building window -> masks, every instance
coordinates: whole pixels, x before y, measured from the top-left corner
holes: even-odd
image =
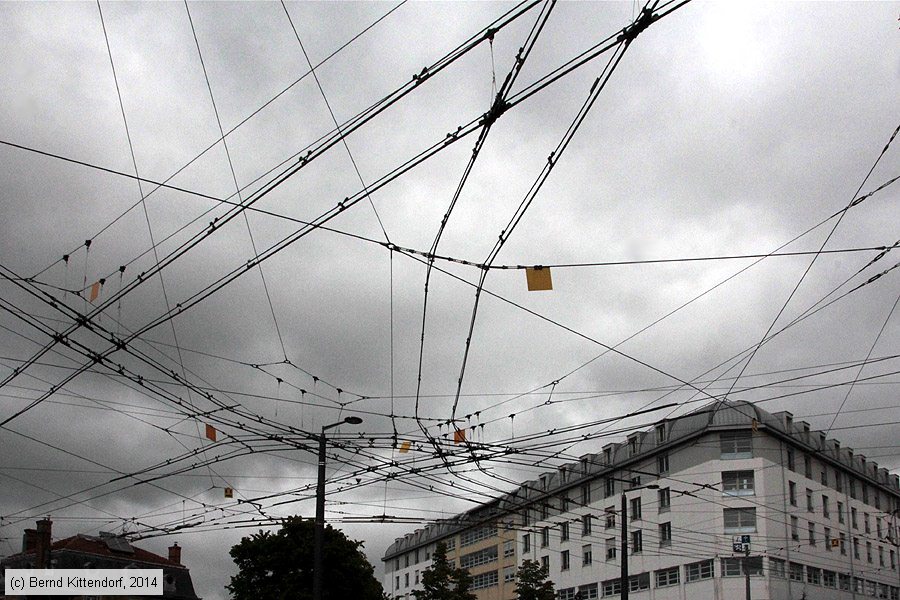
[[[895,551],[890,549],[889,554],[890,562],[890,566],[891,570],[895,570],[896,568],[896,558]]]
[[[395,578],[395,589],[399,589],[400,587],[400,577],[398,574]]]
[[[829,500],[828,496],[822,495],[822,504],[823,516],[826,518],[830,518],[830,509]]]
[[[621,578],[614,578],[603,582],[603,597],[617,596],[621,595]]]
[[[629,450],[629,456],[633,456],[637,454],[637,437],[632,437],[628,440]]]
[[[605,497],[611,497],[615,492],[615,483],[613,478],[605,478]]]
[[[635,498],[631,499],[630,520],[633,521],[641,519],[641,498]]]
[[[798,524],[798,518],[791,515],[790,519],[791,525],[791,538],[796,541],[800,540],[799,539]]]
[[[467,569],[497,561],[498,559],[498,550],[497,546],[491,546],[462,556],[461,555],[459,563],[461,568]]]
[[[503,556],[506,557],[515,556],[515,540],[508,540],[504,541],[503,550]]]
[[[790,481],[788,482],[789,488],[789,501],[792,506],[797,506],[796,482]]]
[[[790,471],[795,471],[795,454],[793,449],[787,449],[787,466]]]
[[[838,520],[841,524],[845,523],[845,516],[844,506],[843,502],[837,502],[837,512]]]
[[[547,547],[549,544],[549,527],[546,526],[541,529],[541,547]]]
[[[410,565],[410,556],[411,555],[407,554],[404,556],[405,568],[408,568]]]
[[[678,585],[680,582],[680,568],[676,566],[671,568],[655,571],[656,583],[656,587],[658,588]]]
[[[808,487],[806,490],[806,496],[807,512],[814,512],[813,493]]]
[[[822,485],[824,486],[828,486],[827,470],[824,466],[823,468],[820,475],[820,480]]]
[[[720,434],[720,441],[721,459],[735,459],[752,458],[752,439],[750,431],[740,431],[738,432],[724,432]]]
[[[582,566],[587,566],[592,564],[592,545],[589,544],[582,546]]]
[[[773,558],[769,558],[770,573],[772,577],[785,578],[786,574],[785,567],[785,561],[781,559]]]
[[[667,522],[659,524],[659,532],[660,546],[671,545],[672,541],[671,522]]]
[[[629,577],[629,592],[639,592],[650,588],[650,575],[648,571],[634,576]]]
[[[557,595],[558,600],[576,600],[578,597],[576,588],[572,588],[560,589]]]
[[[756,509],[752,508],[727,508],[723,509],[725,528],[725,533],[751,533],[756,531]]]
[[[850,575],[842,573],[838,575],[838,579],[839,589],[845,591],[850,591],[851,587],[851,580]]]
[[[790,580],[802,582],[803,580],[803,565],[798,563],[790,562],[789,565],[789,574]]]
[[[876,531],[877,539],[881,540],[882,536],[882,523],[881,518],[876,516],[875,520],[876,524]]]
[[[583,515],[582,520],[582,536],[587,536],[591,535],[592,531],[592,524],[593,516],[589,514]]]
[[[824,540],[825,550],[830,552],[832,549],[831,528],[825,527],[823,537],[824,535]]]
[[[864,513],[864,529],[867,534],[871,533],[870,520],[870,518],[869,513]]]
[[[713,562],[712,558],[707,560],[701,561],[685,565],[686,579],[687,582],[693,582],[713,578],[714,574]]]
[[[862,501],[867,504],[869,503],[869,491],[868,486],[866,483],[862,483]]]
[[[569,570],[570,566],[570,554],[569,550],[565,550],[561,552],[561,570],[566,571],[564,570]]]
[[[405,573],[404,578],[404,587],[409,587],[410,583],[410,575],[409,573]]]
[[[807,566],[806,569],[807,579],[807,583],[817,585],[821,585],[821,569],[815,567]]]
[[[456,538],[455,536],[446,540],[445,544],[446,546],[447,551],[451,551],[455,549],[456,547]]]
[[[546,502],[542,502],[540,505],[540,520],[546,520],[549,515],[549,504]]]
[[[630,486],[632,489],[640,486],[641,484],[641,477],[639,476],[633,476],[630,481]]]
[[[581,485],[581,495],[582,505],[588,505],[591,501],[591,488],[589,483]]]
[[[561,541],[567,541],[569,538],[569,522],[564,522],[560,524],[560,533]]]
[[[843,481],[841,472],[837,469],[835,469],[834,473],[835,489],[839,492],[843,492]]]
[[[722,472],[723,491],[723,495],[739,496],[754,495],[754,472],[750,470],[742,471],[730,471]]]
[[[504,567],[503,571],[503,575],[504,583],[507,583],[515,581],[516,570],[515,566],[511,565],[511,566]]]
[[[578,592],[580,596],[580,600],[597,600],[599,596],[598,585],[595,583],[592,584],[584,585],[578,587]]]
[[[477,574],[472,576],[472,581],[470,589],[473,590],[482,589],[499,585],[498,584],[498,570],[495,570],[484,573]]]
[[[530,542],[530,534],[524,534],[522,540],[523,538],[523,553],[528,553],[530,550],[531,545]]]
[[[858,515],[857,510],[855,507],[851,507],[851,524],[852,528],[857,529],[858,529]]]
[[[855,559],[860,559],[859,543],[859,539],[855,536],[853,539],[853,555]]]
[[[657,457],[657,465],[659,474],[661,475],[669,472],[669,454],[662,454]]]
[[[807,479],[812,479],[812,461],[809,455],[804,455],[804,474]]]
[[[867,541],[866,544],[867,562],[871,563],[873,562],[872,543]]]
[[[826,570],[822,570],[822,584],[826,587],[836,588],[837,584],[837,579],[835,571]]]
[[[496,524],[493,524],[482,527],[465,531],[460,536],[460,546],[462,547],[474,544],[485,539],[488,539],[497,535],[497,528]],[[450,549],[450,545],[448,543],[448,550]]]
[[[857,497],[856,485],[856,481],[851,477],[849,481],[850,495],[851,499],[856,499]]]
[[[655,429],[656,431],[656,438],[657,444],[661,444],[667,441],[666,434],[666,428],[665,424],[658,424]]]
[[[631,546],[632,554],[638,553],[642,552],[642,530],[639,530],[631,532]]]
[[[762,575],[762,557],[736,557],[732,558],[722,558],[722,575],[725,577],[745,576],[744,568],[751,575]]]
[[[414,579],[415,585],[418,585],[419,583],[419,570],[416,570]]]
[[[545,555],[541,557],[541,564],[543,569],[547,572],[549,572],[550,568],[550,564],[549,557],[548,555]]]
[[[570,509],[570,500],[565,492],[561,497],[560,501],[561,503],[561,512],[564,513],[568,512]]]
[[[843,556],[847,554],[846,541],[846,533],[839,533],[839,542],[840,552]]]
[[[814,522],[810,521],[808,523],[808,542],[810,546],[816,546],[815,526]]]
[[[608,561],[616,559],[616,537],[611,538],[607,538],[605,546],[606,552],[606,560]]]
[[[614,507],[607,507],[605,510],[605,529],[615,528],[615,519],[616,515]]]
[[[670,496],[670,488],[663,488],[658,491],[658,506],[659,512],[662,512],[670,510],[671,503]]]
[[[886,566],[885,565],[884,556],[884,548],[881,546],[879,546],[878,549],[879,566],[882,567]]]

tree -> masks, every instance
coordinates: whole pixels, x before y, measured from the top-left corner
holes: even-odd
[[[229,551],[239,570],[226,587],[234,600],[255,600],[261,598],[277,600],[311,600],[313,583],[314,545],[314,521],[295,516],[287,518],[277,533],[263,531],[244,538]],[[349,539],[340,531],[326,525],[323,548],[323,600],[385,600],[382,585],[375,577],[373,568],[361,550],[363,543]]]
[[[516,596],[518,600],[554,600],[556,596],[553,583],[547,580],[547,569],[542,566],[539,562],[530,560],[525,560],[517,571]]]
[[[422,580],[423,590],[413,590],[413,596],[418,600],[476,600],[476,596],[470,590],[473,581],[467,570],[455,567],[447,560],[445,543],[437,543],[436,549],[432,555],[432,565],[422,573]]]

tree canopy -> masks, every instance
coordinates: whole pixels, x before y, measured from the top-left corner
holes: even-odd
[[[553,583],[547,580],[548,572],[539,562],[525,559],[517,571],[516,592],[516,598],[519,600],[554,600],[556,596]]]
[[[443,542],[437,544],[436,548],[432,556],[432,565],[422,573],[422,590],[413,590],[413,596],[418,600],[476,600],[475,594],[470,591],[472,579],[468,571],[451,565],[446,556],[447,548]]]
[[[226,587],[234,600],[255,600],[262,598],[277,600],[311,600],[313,584],[314,542],[314,521],[290,516],[277,533],[261,531],[243,539],[229,551],[239,570]],[[382,585],[375,577],[373,568],[361,550],[363,543],[349,539],[340,531],[326,525],[323,548],[323,600],[385,600]]]

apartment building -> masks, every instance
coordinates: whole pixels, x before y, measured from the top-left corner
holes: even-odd
[[[860,454],[794,420],[789,412],[771,414],[750,403],[729,401],[711,404],[683,416],[666,420],[525,483],[511,493],[461,515],[399,538],[385,553],[385,590],[394,598],[410,598],[437,542],[447,543],[449,557],[472,572],[479,600],[514,599],[515,565],[528,558],[545,564],[562,600],[620,597],[622,560],[627,557],[629,596],[643,600],[684,600],[689,597],[727,600],[744,597],[747,571],[753,600],[836,600],[874,598],[900,600],[900,478]],[[622,555],[623,532],[627,541],[627,556]]]

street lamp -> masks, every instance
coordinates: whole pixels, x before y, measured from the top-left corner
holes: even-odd
[[[620,585],[621,589],[620,596],[621,600],[628,600],[629,589],[628,582],[629,578],[628,569],[628,528],[627,501],[626,490],[623,489],[621,496],[621,518],[622,522],[621,527],[621,554]],[[633,491],[645,489],[659,489],[659,485],[655,484],[649,484],[632,488],[627,491]]]
[[[363,422],[360,417],[350,416],[339,422],[323,426],[318,440],[319,444],[318,461],[318,475],[316,495],[316,504],[314,548],[313,596],[313,600],[322,600],[323,549],[324,541],[324,521],[326,445],[325,431],[343,424],[357,425]]]

